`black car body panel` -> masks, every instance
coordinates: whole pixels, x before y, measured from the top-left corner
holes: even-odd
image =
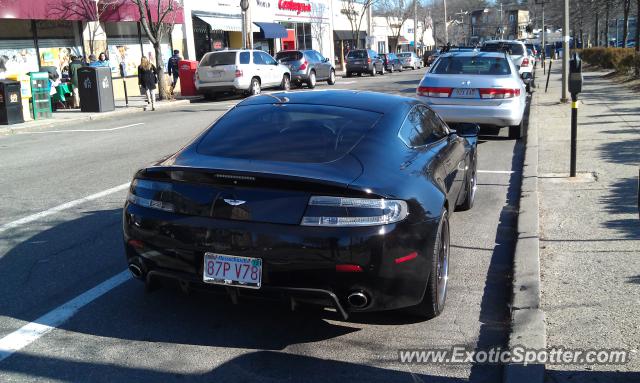
[[[278,93],[251,97],[232,108],[240,113],[265,105],[274,108],[299,105],[314,105],[376,112],[381,115],[353,148],[336,160],[325,163],[305,163],[266,161],[211,156],[198,151],[198,146],[225,116],[178,153],[137,173],[129,193],[152,199],[169,198],[174,210],[168,211],[128,201],[122,214],[126,255],[129,263],[139,266],[147,277],[158,276],[174,278],[206,290],[265,296],[273,293],[298,301],[306,301],[335,307],[342,312],[389,310],[416,305],[423,299],[432,264],[436,233],[443,208],[453,211],[464,193],[462,181],[475,158],[476,143],[450,132],[444,123],[440,127],[445,133],[424,145],[409,148],[399,136],[411,113],[431,111],[416,99],[368,92],[346,91]],[[318,227],[301,225],[301,219],[314,207],[308,206],[310,196],[340,196],[346,198],[380,198],[406,201],[408,216],[398,222],[358,227]],[[205,252],[262,259],[262,286],[256,290],[207,284],[202,281]],[[371,298],[366,307],[354,307],[347,304],[346,296],[353,291],[363,291]],[[155,183],[171,186],[163,191],[136,190],[143,184]],[[357,265],[361,272],[340,272],[336,265]],[[242,200],[243,204],[235,206],[226,201]]]
[[[374,73],[382,72],[384,65],[378,54],[374,51],[369,49],[356,49],[358,50],[353,50],[348,53],[346,59],[346,72],[348,76],[354,73],[358,74],[367,73]]]

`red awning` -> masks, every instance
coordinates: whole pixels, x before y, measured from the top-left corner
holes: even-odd
[[[0,19],[71,20],[96,21],[96,0],[4,0],[0,6]],[[121,0],[116,2],[109,0],[105,1],[99,0],[98,5],[100,11],[100,20],[109,22],[126,21],[140,21],[140,16],[137,5],[131,0]],[[151,17],[153,21],[158,21],[158,2],[160,2],[160,14],[171,2],[178,4],[177,0],[149,0],[151,11]],[[181,8],[173,11],[164,19],[168,22],[174,22],[181,25],[184,21],[183,9]]]

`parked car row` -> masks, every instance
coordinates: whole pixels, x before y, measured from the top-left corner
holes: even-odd
[[[349,52],[346,57],[346,76],[350,77],[355,74],[359,75],[366,74],[373,76],[379,74],[384,75],[387,71],[391,72],[404,70],[405,68],[414,69],[422,68],[422,62],[414,52],[404,52],[396,54],[392,53],[384,54],[379,54],[373,50],[369,49],[357,49]]]
[[[509,128],[509,137],[517,139],[523,136],[523,119],[528,93],[531,88],[533,65],[533,58],[528,56],[526,48],[522,42],[501,40],[499,41],[486,41],[479,51],[466,51],[450,52],[440,55],[422,79],[416,91],[418,97],[433,109],[448,123],[471,123],[491,125]]]

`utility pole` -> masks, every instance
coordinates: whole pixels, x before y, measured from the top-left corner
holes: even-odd
[[[564,0],[564,14],[563,19],[564,23],[563,28],[563,39],[562,62],[562,89],[561,102],[564,103],[568,102],[567,92],[568,86],[569,52],[569,0]]]
[[[504,37],[504,29],[503,24],[504,26],[503,19],[503,4],[501,0],[500,5],[500,11],[499,9],[500,16],[499,21],[500,37],[501,41]]]
[[[413,9],[414,15],[414,51],[418,56],[418,45],[417,36],[418,20],[417,1],[419,0],[414,0],[413,5],[414,5]]]
[[[444,21],[445,39],[445,45],[447,45],[449,41],[448,38],[448,32],[447,15],[447,11],[446,0],[443,0],[444,6]]]
[[[541,46],[542,52],[541,51],[542,62],[542,66],[544,70],[545,68],[546,54],[545,37],[546,39],[545,14],[545,3],[549,1],[550,0],[536,0],[536,4],[541,4],[542,12],[542,29]]]
[[[242,19],[242,41],[243,49],[247,49],[248,47],[247,34],[247,12],[249,5],[249,1],[247,0],[241,0],[240,3]]]

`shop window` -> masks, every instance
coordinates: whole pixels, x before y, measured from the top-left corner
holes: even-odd
[[[7,60],[6,64],[7,75],[14,74],[20,74],[38,70],[38,60],[31,27],[31,21],[27,20],[3,19],[0,22],[0,56],[6,56]]]
[[[82,51],[79,40],[77,42],[75,36],[78,35],[78,23],[74,21],[54,20],[40,20],[35,22],[38,39],[38,45],[40,56],[40,67],[56,67],[59,73],[62,73],[68,66],[71,60],[71,56],[82,56]]]
[[[297,23],[296,27],[297,49],[312,49],[312,44],[311,23]]]
[[[109,62],[113,77],[120,77],[120,65],[124,66],[125,76],[130,76],[137,75],[137,69],[141,62],[142,54],[140,39],[138,32],[138,24],[135,22],[115,22],[111,23],[105,23],[104,29],[107,36],[108,52]]]

